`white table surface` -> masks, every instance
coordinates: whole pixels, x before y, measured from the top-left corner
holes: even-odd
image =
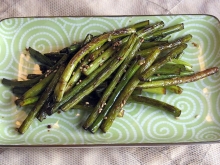
[[[18,165],[45,164],[50,165],[81,164],[97,165],[106,164],[127,164],[133,164],[137,165],[142,164],[159,164],[167,165],[176,164],[180,165],[191,164],[214,165],[220,164],[220,144],[202,144],[200,145],[173,146],[155,147],[135,147],[93,148],[0,148],[0,165],[7,165],[14,164]],[[1,0],[0,5],[0,20],[8,17],[33,16],[72,16],[95,15],[144,15],[167,14],[210,14],[215,16],[220,19],[220,0],[138,0],[83,0],[67,1],[61,0],[38,0],[34,1],[28,0]]]

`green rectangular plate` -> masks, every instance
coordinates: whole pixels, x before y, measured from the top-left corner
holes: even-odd
[[[96,134],[92,134],[82,129],[82,124],[88,115],[88,112],[77,110],[72,110],[68,112],[63,112],[49,117],[41,123],[36,119],[26,133],[22,135],[18,134],[16,130],[27,115],[28,111],[17,107],[14,103],[15,98],[8,87],[3,86],[0,82],[0,146],[60,146],[77,147],[100,146],[149,146],[171,144],[185,144],[215,142],[219,142],[220,138],[220,73],[214,75],[196,82],[180,85],[184,90],[181,95],[173,94],[168,92],[166,95],[146,94],[151,97],[156,98],[176,106],[182,109],[182,114],[178,119],[158,109],[147,106],[134,103],[127,104],[125,107],[125,114],[123,118],[117,118],[112,127],[108,133],[97,132]],[[220,23],[215,17],[207,15],[173,15],[169,16],[123,16],[101,17],[60,17],[26,18],[11,18],[0,21],[0,78],[16,79],[23,80],[28,73],[33,73],[37,72],[38,68],[30,58],[25,53],[25,48],[30,46],[41,52],[47,52],[59,50],[64,47],[68,46],[75,41],[82,41],[88,32],[96,35],[108,31],[126,26],[141,21],[149,19],[151,23],[163,20],[166,26],[168,26],[180,23],[185,23],[185,29],[180,32],[173,34],[171,39],[188,34],[193,34],[193,39],[188,43],[188,47],[184,52],[183,59],[191,63],[195,71],[199,71],[214,66],[220,66]],[[53,127],[48,129],[48,124]]]

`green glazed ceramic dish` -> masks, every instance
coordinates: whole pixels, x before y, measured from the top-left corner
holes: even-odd
[[[82,129],[82,122],[86,119],[88,112],[77,110],[72,110],[64,113],[56,114],[48,118],[41,123],[36,119],[29,129],[25,134],[21,135],[14,129],[19,126],[26,116],[28,111],[17,107],[14,103],[15,98],[8,87],[4,86],[0,83],[0,147],[9,146],[13,147],[18,146],[51,146],[78,147],[101,146],[150,146],[172,144],[185,144],[215,142],[219,142],[220,138],[220,73],[214,75],[196,82],[180,85],[184,90],[181,95],[169,93],[165,95],[147,94],[151,97],[156,98],[176,106],[182,109],[182,114],[178,119],[158,109],[147,106],[134,103],[127,104],[125,107],[125,114],[123,118],[117,118],[109,132],[105,134],[101,132],[92,134]],[[124,16],[102,17],[66,17],[20,18],[11,18],[0,21],[0,78],[16,79],[23,80],[28,73],[33,73],[37,72],[38,68],[30,58],[25,55],[25,48],[30,46],[41,52],[49,52],[59,50],[64,47],[68,46],[75,41],[79,41],[83,40],[87,33],[91,33],[95,35],[141,21],[149,19],[151,22],[164,21],[165,25],[168,26],[180,23],[184,23],[185,27],[183,31],[173,34],[171,39],[188,34],[193,34],[193,39],[188,43],[188,47],[184,52],[183,60],[190,62],[196,72],[211,67],[220,66],[220,23],[215,17],[207,15],[172,15],[170,16]],[[50,130],[46,127],[51,124]]]

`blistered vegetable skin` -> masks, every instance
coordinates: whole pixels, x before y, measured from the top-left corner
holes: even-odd
[[[165,102],[148,97],[142,96],[143,92],[158,94],[181,94],[184,89],[177,85],[192,82],[205,78],[218,72],[220,68],[216,67],[209,68],[198,72],[194,72],[193,67],[190,63],[181,59],[184,51],[187,47],[187,44],[193,37],[190,33],[176,39],[172,39],[172,34],[185,29],[182,23],[166,27],[163,21],[150,24],[148,20],[144,21],[129,25],[126,27],[108,32],[95,36],[91,34],[87,34],[83,40],[72,44],[57,52],[41,53],[31,47],[27,49],[31,56],[39,67],[41,74],[27,74],[27,80],[21,81],[2,78],[2,84],[10,87],[16,97],[15,104],[22,107],[32,107],[31,111],[18,129],[18,132],[22,134],[26,132],[36,117],[41,122],[54,113],[76,109],[86,110],[89,114],[85,121],[83,121],[83,128],[93,133],[100,129],[104,132],[108,131],[117,117],[122,117],[127,112],[123,108],[126,104],[131,102],[143,104],[160,109],[172,114],[174,117],[178,117],[182,114],[180,109]]]
[[[41,108],[44,104],[53,91],[58,81],[60,76],[65,68],[65,65],[61,65],[55,75],[52,80],[43,93],[35,105],[26,118],[22,123],[20,127],[18,128],[18,132],[22,134],[26,132],[32,123],[33,121],[36,117],[38,113],[41,109]]]

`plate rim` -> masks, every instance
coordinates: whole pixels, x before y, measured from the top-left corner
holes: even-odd
[[[26,145],[0,145],[1,148],[30,148],[34,147],[35,148],[42,147],[49,148],[47,147],[56,148],[99,148],[106,147],[110,148],[119,147],[154,147],[171,146],[180,146],[195,145],[212,144],[219,144],[220,142],[220,140],[216,141],[212,141],[198,142],[192,142],[168,143],[129,143],[109,144],[69,144],[65,145],[53,144],[49,145],[47,144],[31,145],[24,144]]]
[[[49,148],[47,147],[54,148],[100,148],[105,147],[109,148],[122,147],[154,147],[171,146],[175,146],[194,145],[213,144],[217,144],[220,143],[220,139],[215,141],[188,142],[184,142],[164,143],[155,143],[157,142],[151,143],[116,143],[96,144],[33,144],[35,145],[29,144],[9,144],[3,145],[5,144],[0,144],[0,148],[32,148],[32,147],[36,148],[40,147]],[[214,18],[220,25],[220,18],[212,14],[157,14],[153,15],[86,15],[66,16],[29,16],[7,17],[0,20],[0,24],[3,21],[13,19],[29,18],[33,19],[40,18],[77,18],[84,17],[82,18],[105,17],[142,17],[169,16],[208,16]]]
[[[68,18],[72,17],[72,18],[76,17],[80,18],[78,17],[89,17],[87,18],[92,17],[139,17],[144,16],[142,17],[151,16],[209,16],[215,18],[220,24],[220,19],[216,16],[212,14],[157,14],[153,15],[84,15],[68,16],[21,16],[15,17],[17,16],[7,17],[0,20],[0,23],[5,20],[9,19],[20,18]]]

